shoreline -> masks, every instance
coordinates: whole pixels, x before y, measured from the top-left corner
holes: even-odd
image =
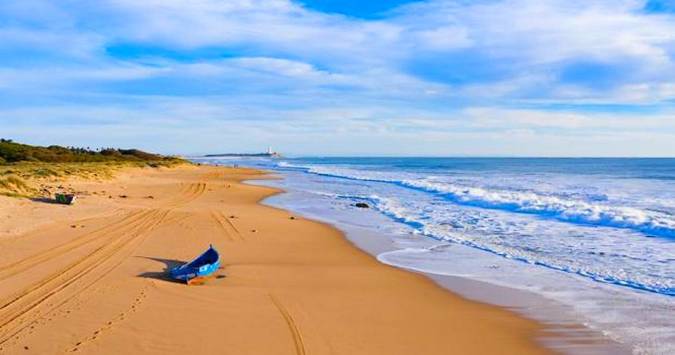
[[[290,212],[259,203],[281,190],[250,185],[243,181],[261,178],[257,170],[203,166],[156,171],[139,171],[109,182],[84,184],[82,190],[104,188],[112,194],[128,196],[110,199],[90,194],[74,210],[86,211],[20,235],[1,238],[0,245],[9,252],[0,256],[0,300],[9,300],[0,330],[3,353],[50,353],[68,351],[87,353],[116,352],[183,353],[197,348],[202,351],[238,349],[237,353],[342,353],[346,354],[473,353],[550,353],[534,339],[543,327],[506,309],[470,301],[448,291],[422,275],[384,265],[352,243],[342,231],[321,222],[293,216]],[[164,271],[170,264],[193,256],[211,242],[220,249],[224,262],[223,277],[212,280],[204,286],[190,287],[166,280]],[[14,215],[30,214],[30,210],[17,210]],[[258,341],[262,331],[267,341]],[[88,215],[94,206],[97,214]]]
[[[382,232],[344,222],[344,216],[340,218],[294,209],[292,204],[274,201],[280,194],[271,196],[261,202],[268,206],[289,210],[337,229],[343,233],[353,246],[369,254],[372,258],[385,265],[419,275],[430,280],[453,295],[459,296],[469,301],[514,312],[517,316],[526,318],[538,323],[541,327],[536,339],[539,344],[557,353],[576,354],[599,353],[627,354],[632,353],[631,347],[612,339],[600,331],[583,324],[571,315],[573,311],[557,301],[532,292],[472,278],[468,276],[437,274],[387,263],[379,259],[380,254],[401,250],[394,246],[394,240]],[[293,193],[268,182],[285,178],[280,174],[278,179],[258,179],[247,181],[255,186],[265,186],[279,189],[292,200],[298,197],[292,197]],[[429,243],[438,242],[430,239]],[[275,171],[268,174],[276,175]]]
[[[309,220],[335,230],[349,243],[356,249],[371,258],[379,264],[417,276],[426,282],[430,282],[436,287],[440,288],[453,297],[459,297],[464,301],[508,312],[514,316],[534,322],[536,328],[528,337],[533,340],[537,347],[543,347],[546,353],[582,353],[587,350],[599,350],[595,345],[605,347],[609,350],[622,351],[613,353],[631,353],[627,349],[580,324],[573,324],[563,325],[555,323],[547,323],[523,312],[520,306],[515,306],[509,302],[498,303],[494,297],[490,297],[486,291],[498,291],[505,292],[510,298],[519,293],[528,297],[536,297],[529,292],[514,289],[460,276],[435,275],[422,271],[390,265],[378,260],[377,255],[381,252],[397,250],[391,247],[382,247],[389,242],[375,239],[382,236],[362,228],[343,225],[317,215],[308,214],[275,204],[266,202],[280,195],[289,194],[288,190],[264,183],[285,178],[272,171],[254,168],[264,173],[262,177],[243,181],[243,183],[253,186],[271,188],[277,191],[261,199],[256,203],[285,212],[296,213]],[[580,330],[581,336],[577,339],[582,348],[570,351],[566,348],[574,343],[573,335],[565,334],[565,329],[552,329],[557,326],[570,328],[572,332]],[[585,341],[591,344],[581,344]],[[590,345],[587,349],[584,345]],[[363,238],[364,234],[369,236]],[[592,334],[593,338],[587,336]]]

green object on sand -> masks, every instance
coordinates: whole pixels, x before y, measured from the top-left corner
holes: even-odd
[[[58,193],[54,196],[57,203],[71,205],[75,202],[76,198],[76,196],[71,194],[62,194]]]

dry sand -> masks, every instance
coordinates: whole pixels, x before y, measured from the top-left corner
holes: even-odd
[[[188,166],[171,169],[147,169],[130,171],[109,183],[80,183],[77,188],[88,193],[74,207],[0,198],[0,274],[0,354],[53,354],[69,352],[92,354],[189,354],[193,353],[238,354],[521,354],[548,352],[533,340],[540,326],[502,309],[466,300],[446,291],[424,277],[383,265],[349,243],[337,229],[257,203],[277,190],[244,184],[240,181],[261,176],[254,170]],[[165,269],[196,256],[211,243],[220,251],[223,264],[218,276],[202,286],[188,286],[165,279]]]

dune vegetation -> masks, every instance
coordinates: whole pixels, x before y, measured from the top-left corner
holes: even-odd
[[[108,179],[114,176],[115,171],[127,167],[150,167],[154,168],[169,167],[189,162],[177,157],[154,154],[135,149],[121,149],[109,148],[95,149],[55,146],[43,147],[17,143],[7,139],[0,139],[0,195],[19,197],[34,197],[44,195],[46,183],[63,181],[70,178],[89,179]]]
[[[0,139],[0,163],[33,162],[53,163],[94,162],[117,162],[121,161],[140,162],[164,162],[178,159],[174,157],[168,157],[150,153],[135,149],[126,149],[102,148],[93,150],[88,148],[66,147],[55,145],[47,147],[35,146],[13,142],[12,140],[6,139]]]

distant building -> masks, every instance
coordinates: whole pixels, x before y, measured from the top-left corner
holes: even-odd
[[[264,157],[277,158],[282,157],[280,153],[273,151],[271,146],[269,146],[266,152],[262,153],[230,153],[214,154],[210,154],[204,156],[206,157]]]

